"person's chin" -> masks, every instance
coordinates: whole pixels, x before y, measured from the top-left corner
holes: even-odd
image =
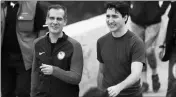
[[[52,33],[59,33],[59,30],[51,30]]]
[[[116,28],[110,28],[110,31],[113,32],[117,30]]]

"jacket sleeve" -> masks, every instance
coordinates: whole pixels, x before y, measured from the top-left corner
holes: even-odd
[[[73,84],[79,84],[81,80],[83,67],[83,54],[81,45],[78,43],[77,43],[73,45],[74,47],[73,56],[72,54],[71,60],[70,71],[66,71],[58,67],[54,66],[52,67],[54,68],[53,73],[54,76],[68,83]]]
[[[32,70],[31,75],[31,94],[30,92],[31,97],[35,97],[35,96],[37,92],[37,88],[38,86],[36,85],[39,85],[39,73],[37,71],[37,61],[36,57],[35,53],[36,55],[35,50],[35,41],[34,43],[33,56]]]

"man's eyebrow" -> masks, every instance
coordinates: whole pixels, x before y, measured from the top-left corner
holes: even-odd
[[[117,14],[113,14],[111,15],[107,14],[106,16],[119,16]]]
[[[115,13],[116,14],[120,14],[117,10]]]
[[[51,18],[62,18],[64,17],[60,17],[48,16]]]

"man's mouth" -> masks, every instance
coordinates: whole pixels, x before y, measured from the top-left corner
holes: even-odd
[[[112,28],[116,27],[116,24],[109,24],[109,27]]]
[[[60,27],[55,26],[51,26],[53,30],[54,29],[55,30],[59,28]]]

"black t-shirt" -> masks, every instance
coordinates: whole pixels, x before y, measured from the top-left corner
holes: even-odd
[[[127,78],[130,75],[131,71],[131,63],[135,61],[141,62],[145,64],[145,47],[143,41],[132,33],[132,32],[129,31],[121,37],[117,38],[113,37],[111,32],[98,39],[97,44],[97,58],[99,61],[99,62],[104,64],[103,69],[103,75],[102,86],[105,90],[106,89],[111,86],[115,85],[121,82]],[[124,90],[119,94],[121,95],[126,95],[138,92],[140,89],[140,81],[139,81],[135,83],[135,84],[128,88]]]

